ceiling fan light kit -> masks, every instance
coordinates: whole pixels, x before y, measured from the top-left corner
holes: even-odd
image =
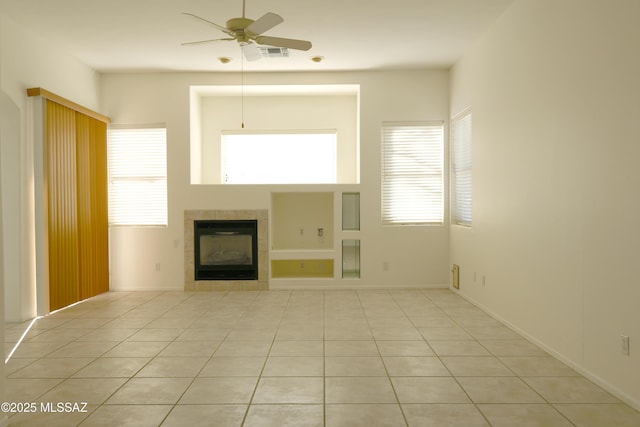
[[[306,51],[312,48],[312,44],[310,41],[286,38],[267,36],[261,35],[284,21],[281,16],[271,12],[266,13],[255,21],[245,17],[245,0],[243,0],[243,12],[242,17],[228,19],[224,27],[206,19],[191,13],[183,12],[183,14],[193,17],[214,27],[230,37],[225,38],[204,40],[192,42],[183,43],[183,45],[195,45],[218,41],[231,41],[235,40],[240,46],[246,60],[251,61],[258,60],[263,57],[256,45],[263,45],[291,49]]]

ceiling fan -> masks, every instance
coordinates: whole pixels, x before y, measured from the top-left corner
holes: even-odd
[[[255,61],[262,57],[257,45],[264,45],[292,49],[307,51],[312,47],[311,41],[267,36],[261,35],[284,21],[283,17],[271,12],[266,13],[255,21],[245,17],[245,0],[243,0],[243,4],[242,17],[229,19],[224,27],[194,14],[183,12],[184,15],[190,16],[211,25],[229,36],[230,37],[182,43],[182,45],[195,45],[224,40],[233,41],[237,41],[240,45],[245,58],[249,61]]]

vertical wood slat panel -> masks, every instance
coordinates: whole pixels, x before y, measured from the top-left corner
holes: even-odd
[[[75,111],[47,100],[46,115],[46,155],[48,190],[49,275],[49,310],[55,310],[79,301],[79,281],[77,211],[76,156],[76,136]]]
[[[79,300],[87,298],[90,293],[89,289],[92,278],[94,274],[91,260],[95,258],[95,252],[92,244],[93,236],[91,225],[91,217],[92,213],[91,200],[91,166],[90,162],[91,148],[90,131],[88,117],[76,113],[76,138],[77,161],[76,165],[77,181],[78,215],[79,262]]]
[[[106,124],[81,113],[76,113],[77,181],[79,248],[79,273],[80,299],[86,299],[109,290],[108,267],[107,170],[106,155]]]
[[[94,246],[96,249],[96,266],[92,292],[92,296],[109,291],[109,248],[108,225],[108,181],[107,158],[107,125],[105,122],[91,118],[92,138],[92,148],[91,165],[93,173],[92,176],[92,205],[93,209],[92,222],[95,238]]]
[[[106,123],[100,121],[51,101],[47,101],[46,128],[46,146],[49,243],[49,310],[55,310],[107,291],[109,286],[107,178],[106,139]]]

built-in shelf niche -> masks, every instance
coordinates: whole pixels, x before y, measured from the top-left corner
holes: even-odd
[[[344,236],[351,236],[351,232],[360,232],[360,193],[356,192],[344,192],[342,195],[342,231],[345,232]],[[342,239],[342,279],[360,279],[360,240],[354,238]],[[352,235],[357,237],[357,233]]]
[[[346,192],[342,194],[342,231],[360,231],[360,194],[356,192]]]
[[[281,284],[294,279],[307,280],[314,284],[322,283],[339,285],[341,280],[361,279],[360,238],[360,192],[342,191],[294,192],[271,192],[271,226],[270,277]]]
[[[356,239],[346,239],[342,241],[342,278],[355,279],[360,278],[360,240]]]
[[[333,249],[334,239],[334,194],[330,192],[283,192],[281,193],[272,193],[272,250],[290,250],[294,249],[311,250],[322,250]]]
[[[279,259],[271,261],[271,268],[272,278],[334,278],[334,259]]]

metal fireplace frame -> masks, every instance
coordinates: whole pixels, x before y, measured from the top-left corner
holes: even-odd
[[[258,280],[259,271],[258,256],[258,221],[251,219],[247,220],[243,219],[227,219],[223,220],[194,220],[194,277],[196,281],[207,280]],[[200,236],[215,235],[215,234],[228,235],[238,234],[251,236],[252,265],[225,264],[221,265],[200,264]]]

